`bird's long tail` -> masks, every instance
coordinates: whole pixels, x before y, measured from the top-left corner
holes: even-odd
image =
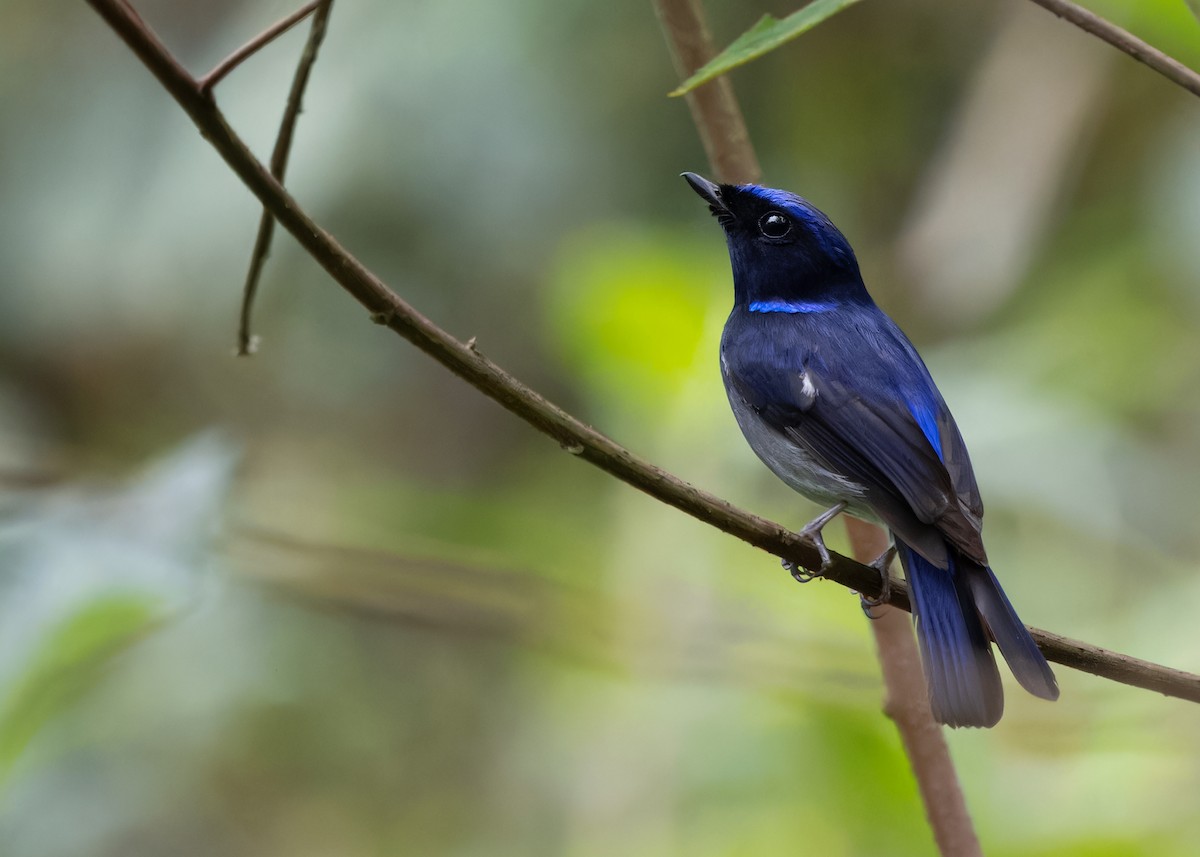
[[[1058,687],[1050,668],[989,569],[967,559],[951,548],[949,568],[939,568],[896,538],[897,550],[909,584],[920,646],[935,719],[950,726],[990,727],[998,721],[1003,711],[1003,694],[998,670],[991,650],[989,631],[1018,681],[1031,694],[1051,700],[1058,697]]]

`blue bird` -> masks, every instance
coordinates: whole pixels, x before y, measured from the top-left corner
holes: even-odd
[[[1053,701],[1060,694],[1052,671],[991,571],[981,536],[983,507],[964,441],[946,404],[911,342],[868,295],[853,249],[827,216],[796,194],[755,185],[719,185],[691,172],[682,175],[706,202],[724,230],[732,265],[735,302],[721,338],[720,362],[727,395],[738,424],[754,452],[786,485],[830,509],[802,530],[829,563],[820,529],[841,511],[888,527],[895,546],[876,562],[884,576],[894,551],[900,558],[909,588],[934,718],[950,726],[992,727],[1003,714],[1002,685],[989,638],[995,641],[1018,682],[1033,695]]]

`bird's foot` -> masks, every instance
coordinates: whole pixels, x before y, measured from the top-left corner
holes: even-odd
[[[787,560],[782,560],[782,564],[797,582],[805,583],[822,576],[832,562],[831,556],[824,542],[822,530],[830,521],[845,510],[847,502],[840,502],[810,522],[796,534],[810,542],[817,551],[821,559],[820,568],[815,572],[801,567]]]
[[[878,618],[871,612],[873,608],[885,604],[890,600],[891,586],[891,579],[888,569],[897,552],[895,545],[890,545],[882,554],[868,565],[880,572],[881,586],[879,597],[872,599],[859,593],[860,605],[867,618],[872,620]]]
[[[800,566],[795,563],[785,559],[781,559],[781,566],[786,569],[796,582],[801,583],[807,583],[822,576],[822,571],[813,572]]]

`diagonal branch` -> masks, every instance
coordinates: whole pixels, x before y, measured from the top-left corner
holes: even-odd
[[[319,0],[311,5],[316,8],[309,37],[296,69],[270,163],[271,174],[282,184],[285,176],[295,128],[301,109],[303,96],[324,35],[333,0]],[[251,314],[261,275],[273,238],[275,219],[264,205],[244,286],[237,341],[237,354],[244,357],[253,353],[253,340],[250,330]]]
[[[1104,41],[1144,64],[1193,94],[1200,96],[1200,75],[1196,72],[1123,29],[1070,0],[1033,0],[1031,1],[1088,33]]]
[[[745,542],[808,569],[820,569],[820,558],[815,548],[783,526],[750,513],[688,483],[637,456],[552,403],[479,353],[472,344],[461,342],[428,320],[391,290],[312,219],[260,163],[191,76],[123,0],[88,0],[89,4],[124,41],[180,105],[239,178],[339,285],[371,313],[373,321],[386,325],[442,365],[577,456],[660,501]],[[1033,634],[1049,660],[1119,682],[1200,703],[1200,677],[1035,629]],[[836,554],[824,577],[869,596],[880,594],[880,580],[876,570]],[[907,589],[894,580],[888,604],[909,610]]]

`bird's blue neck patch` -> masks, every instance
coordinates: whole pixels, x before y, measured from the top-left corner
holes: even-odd
[[[748,311],[760,313],[777,313],[800,314],[825,312],[835,308],[835,303],[823,302],[775,299],[777,300],[754,301],[749,304]]]

